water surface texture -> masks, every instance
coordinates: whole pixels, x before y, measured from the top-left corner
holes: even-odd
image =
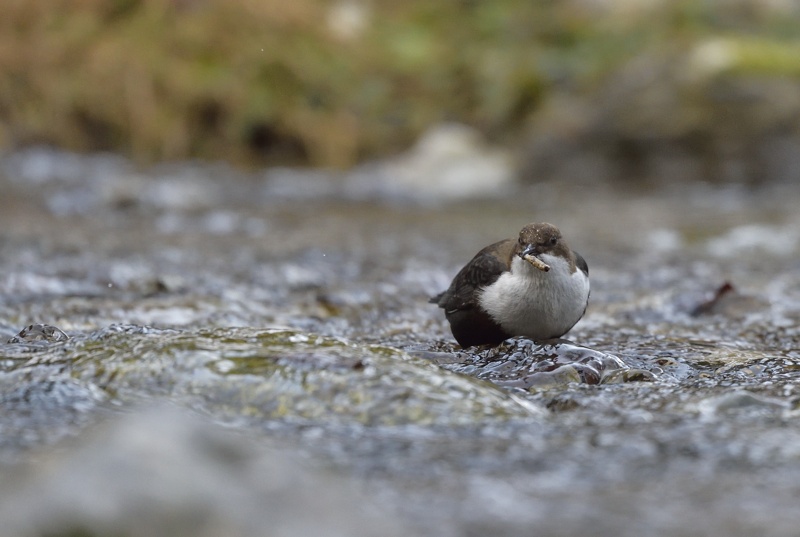
[[[759,187],[688,184],[646,192],[616,185],[539,184],[505,188],[497,197],[452,201],[431,192],[376,188],[364,171],[356,178],[284,170],[248,177],[221,165],[176,164],[141,173],[115,156],[84,157],[40,150],[5,156],[0,171],[0,471],[15,478],[0,485],[2,505],[21,506],[32,496],[42,503],[36,510],[0,509],[21,531],[139,534],[194,534],[189,522],[125,499],[142,485],[135,476],[169,466],[170,486],[203,492],[197,506],[177,492],[162,499],[185,498],[178,511],[213,504],[206,518],[236,535],[264,531],[264,513],[246,501],[231,506],[231,493],[278,502],[252,474],[274,466],[262,464],[265,448],[282,462],[288,451],[304,468],[282,513],[287,521],[331,516],[344,535],[371,534],[383,522],[386,535],[777,535],[795,534],[800,517],[800,229],[800,186],[788,184]],[[459,349],[440,310],[427,302],[481,246],[515,234],[530,221],[551,221],[589,262],[592,290],[587,316],[562,341],[544,346],[512,339],[496,349]],[[356,491],[330,513],[318,507],[339,486]],[[195,418],[158,412],[125,422],[124,416],[154,406],[178,407]],[[135,466],[119,474],[104,445]],[[150,527],[139,526],[125,506],[152,514]],[[315,529],[288,524],[279,535],[300,535]],[[60,494],[81,473],[81,495]],[[197,440],[219,425],[227,440]],[[46,481],[35,466],[44,459],[54,471]],[[284,471],[274,487],[289,487]],[[95,434],[98,423],[119,425]]]

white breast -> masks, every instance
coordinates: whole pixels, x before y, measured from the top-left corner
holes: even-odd
[[[544,254],[540,258],[552,268],[549,272],[540,271],[518,257],[513,258],[510,271],[501,275],[495,283],[484,289],[480,298],[480,304],[499,325],[509,334],[539,340],[560,337],[572,328],[584,313],[588,300],[590,289],[588,277],[579,269],[570,273],[570,265],[565,259]]]

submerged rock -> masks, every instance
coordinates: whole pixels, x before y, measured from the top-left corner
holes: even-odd
[[[57,327],[45,324],[33,324],[24,328],[15,336],[9,339],[8,343],[11,344],[37,342],[43,341],[49,343],[69,340],[69,336],[63,331]]]
[[[464,351],[462,363],[448,365],[450,369],[470,374],[493,382],[501,386],[532,390],[563,386],[573,383],[602,384],[614,382],[643,381],[654,380],[655,376],[648,371],[632,369],[616,356],[573,344],[566,340],[556,340],[543,344],[537,344],[529,340],[519,339],[507,344],[474,353]]]

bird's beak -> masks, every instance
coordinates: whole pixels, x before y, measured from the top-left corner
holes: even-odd
[[[529,263],[534,267],[544,272],[548,272],[550,270],[550,266],[545,263],[540,259],[536,256],[537,248],[533,245],[527,245],[519,255],[521,258]]]

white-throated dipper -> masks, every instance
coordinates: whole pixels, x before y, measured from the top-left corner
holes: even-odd
[[[582,256],[569,248],[556,227],[548,223],[531,223],[522,228],[517,239],[507,239],[485,247],[456,275],[448,289],[429,300],[444,309],[454,337],[462,347],[491,344],[496,345],[511,337],[521,336],[537,341],[558,338],[567,332],[581,319],[587,307],[590,291],[587,263]]]

